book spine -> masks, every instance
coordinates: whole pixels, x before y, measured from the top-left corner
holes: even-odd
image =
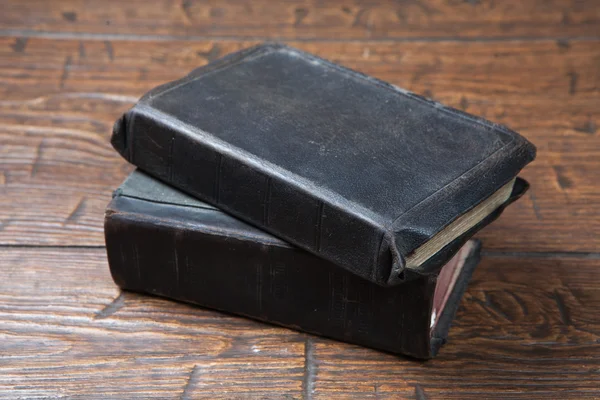
[[[299,249],[256,241],[238,231],[233,233],[216,224],[185,225],[184,212],[180,221],[169,217],[178,206],[150,203],[142,200],[116,196],[108,207],[105,220],[106,246],[111,273],[116,283],[124,289],[157,295],[235,314],[373,348],[420,358],[432,357],[429,326],[435,280],[424,278],[408,282],[398,287],[386,288],[367,281]]]
[[[403,256],[398,252],[393,234],[372,216],[367,216],[363,211],[358,212],[350,206],[335,204],[299,182],[300,178],[288,176],[217,140],[213,136],[188,126],[144,104],[137,106],[122,117],[115,125],[112,140],[113,146],[130,162],[151,175],[189,194],[214,205],[243,220],[254,225],[368,280],[383,286],[399,283],[390,279],[390,273],[398,274],[404,264]]]

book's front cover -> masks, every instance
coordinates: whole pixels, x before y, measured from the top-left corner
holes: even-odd
[[[236,53],[196,70],[186,77],[151,91],[114,126],[113,145],[129,161],[151,174],[254,225],[365,278],[383,285],[392,285],[403,281],[406,257],[443,228],[478,204],[515,177],[519,170],[534,158],[535,148],[521,136],[506,128],[450,108],[298,50],[279,45],[264,45]],[[453,255],[463,242],[451,244],[444,254]]]
[[[436,274],[411,281],[395,287],[383,287],[366,280],[232,217],[213,207],[186,195],[140,172],[134,172],[118,190],[107,209],[105,229],[108,258],[114,281],[123,288],[184,301],[374,348],[421,358],[429,358],[435,355],[447,336],[449,326],[470,276],[478,261],[479,247],[476,242],[469,242],[450,264],[452,279],[440,278],[449,290],[440,290]]]

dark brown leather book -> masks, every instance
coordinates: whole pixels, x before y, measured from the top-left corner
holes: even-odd
[[[106,211],[105,224],[106,245],[111,273],[116,283],[123,289],[162,296],[381,350],[425,359],[435,356],[447,337],[449,328],[463,293],[479,258],[479,242],[469,240],[441,270],[393,287],[383,287],[360,277],[245,223],[211,206],[174,189],[136,170],[116,192]]]
[[[282,45],[268,44],[237,52],[196,70],[185,77],[152,90],[116,123],[111,143],[129,161],[150,174],[249,223],[375,283],[391,286],[440,268],[479,229],[492,221],[510,201],[521,195],[527,185],[514,182],[519,171],[535,157],[535,146],[510,129],[443,105],[301,51]]]

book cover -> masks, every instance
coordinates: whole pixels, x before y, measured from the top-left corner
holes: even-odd
[[[479,258],[479,242],[471,240],[438,272],[392,287],[384,287],[368,281],[333,264],[241,221],[209,205],[176,190],[136,170],[116,192],[106,211],[105,226],[106,246],[111,273],[116,283],[123,289],[161,296],[381,350],[425,359],[435,356],[447,337],[449,328],[463,293]]]
[[[112,144],[126,159],[148,173],[267,232],[380,285],[391,286],[442,267],[477,230],[494,220],[506,205],[520,196],[528,185],[514,179],[520,170],[535,157],[535,147],[520,135],[504,127],[448,107],[380,81],[287,46],[268,44],[237,52],[198,69],[183,78],[151,90],[115,124]]]

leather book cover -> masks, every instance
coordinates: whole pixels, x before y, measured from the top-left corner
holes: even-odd
[[[471,275],[479,259],[479,242],[471,240],[438,272],[392,287],[383,287],[360,277],[241,221],[207,204],[174,189],[136,170],[116,192],[106,211],[105,224],[106,246],[111,273],[116,283],[124,289],[161,296],[235,314],[385,351],[426,359],[435,356],[447,337],[449,327]]]
[[[535,147],[520,135],[504,127],[445,106],[407,91],[284,45],[265,44],[238,52],[193,71],[186,77],[156,88],[148,93],[114,125],[112,144],[127,160],[153,176],[276,236],[337,265],[354,274],[384,286],[391,286],[438,269],[479,229],[494,219],[508,203],[521,195],[527,186],[523,181],[513,182],[519,171],[535,157]],[[476,224],[448,242],[432,240],[441,233],[503,189],[505,196],[499,204]],[[415,253],[430,242],[440,246],[416,266],[408,262]]]

